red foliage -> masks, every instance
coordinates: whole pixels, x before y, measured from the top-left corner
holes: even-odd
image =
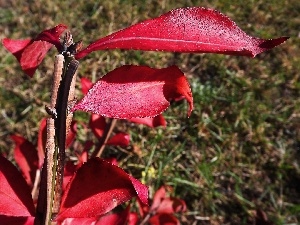
[[[124,49],[147,50],[162,51],[183,52],[206,53],[216,53],[236,55],[243,55],[253,57],[262,52],[270,49],[282,43],[289,38],[283,37],[276,39],[266,40],[249,36],[243,31],[231,20],[226,16],[215,10],[198,7],[183,8],[175,9],[159,17],[141,22],[102,38],[92,43],[86,48],[79,52],[76,56],[78,60],[93,51],[111,49]]]
[[[166,121],[162,114],[160,114],[156,116],[151,118],[150,117],[140,118],[133,118],[129,119],[129,121],[139,124],[143,124],[153,128],[156,127],[161,126],[166,127]]]
[[[107,143],[104,144],[108,145],[121,146],[125,147],[129,145],[130,141],[130,135],[126,133],[121,132],[116,134],[108,140]]]
[[[99,80],[82,100],[74,106],[73,111],[78,110],[86,111],[109,117],[126,119],[136,117],[153,117],[161,113],[168,108],[170,104],[170,100],[183,96],[187,99],[190,107],[188,114],[190,114],[193,108],[192,95],[188,82],[183,73],[175,66],[162,69],[156,69],[145,66],[131,66],[125,65],[110,72]]]
[[[0,156],[0,200],[1,198],[0,205],[0,215],[3,217],[0,217],[0,224],[12,224],[10,223],[4,223],[8,218],[4,217],[31,217],[35,215],[34,207],[29,188],[24,179],[15,166],[5,158],[2,156]],[[23,218],[24,221],[28,220]]]
[[[118,205],[130,200],[133,196],[138,196],[142,203],[147,205],[148,189],[138,181],[124,172],[122,169],[106,161],[99,158],[93,158],[79,168],[69,183],[63,196],[60,211],[56,219],[58,221],[62,221],[67,218],[96,217],[107,213]],[[90,185],[92,181],[93,185]]]
[[[14,140],[15,144],[14,153],[14,157],[28,185],[31,186],[33,185],[35,179],[36,171],[38,168],[38,157],[37,153],[36,148],[33,144],[24,138],[20,136],[16,135],[11,135],[11,138]]]
[[[18,40],[14,40],[6,38],[3,39],[2,42],[6,49],[12,53],[16,57],[20,64],[24,72],[31,77],[32,77],[39,64],[41,63],[49,49],[54,45],[59,49],[60,49],[59,37],[61,34],[67,27],[63,24],[59,24],[53,28],[46,30],[42,32],[34,39]]]

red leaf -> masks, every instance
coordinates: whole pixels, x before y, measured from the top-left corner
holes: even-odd
[[[158,115],[152,118],[147,117],[145,118],[132,118],[128,120],[134,123],[143,124],[153,128],[160,126],[166,127],[166,121],[162,114]]]
[[[130,200],[133,196],[138,196],[143,203],[147,203],[148,191],[147,187],[142,184],[138,181],[127,174],[122,169],[107,162],[99,158],[91,159],[81,167],[78,170],[68,185],[63,197],[60,211],[57,217],[57,221],[61,221],[67,218],[94,217],[102,215],[110,211],[118,205]]]
[[[155,215],[149,219],[149,224],[152,225],[179,225],[180,223],[176,217],[171,214],[157,214]]]
[[[6,38],[5,37],[2,41],[2,43],[6,49],[14,55],[17,59],[20,62],[22,55],[23,52],[26,47],[30,45],[33,41],[30,39],[18,40],[14,40]]]
[[[118,213],[114,213],[102,216],[103,217],[100,217],[96,224],[97,225],[124,225],[128,219],[130,211],[130,207],[129,205],[126,209]]]
[[[34,215],[35,211],[34,207],[29,188],[24,179],[15,166],[10,162],[6,159],[0,155],[0,200],[1,198],[0,205],[0,215],[14,217],[29,217]],[[6,218],[0,217],[0,224],[8,224],[3,222]]]
[[[32,77],[39,64],[40,64],[43,59],[48,51],[52,46],[53,45],[47,42],[41,41],[19,40],[13,40],[6,38],[4,38],[2,42],[3,44],[7,49],[9,51],[16,57],[20,64],[22,69],[25,73],[31,77]],[[18,47],[22,47],[24,48],[17,50],[19,51],[14,52],[15,49],[14,45],[17,45]],[[28,43],[29,42],[30,43],[25,46],[26,42]]]
[[[166,190],[164,186],[161,187],[161,188],[157,190],[154,196],[152,206],[151,204],[150,212],[151,210],[153,214],[158,213],[167,213],[171,214],[173,213],[182,212],[186,210],[186,205],[184,201],[180,199],[176,198],[171,198],[167,197],[166,192]]]
[[[38,135],[37,147],[38,151],[39,167],[40,169],[42,166],[44,161],[46,145],[47,131],[46,123],[47,119],[45,118],[43,118],[40,123],[40,125]]]
[[[6,225],[33,225],[34,223],[34,217],[30,216],[31,217],[11,217],[0,215],[0,223]]]
[[[66,147],[69,147],[74,140],[76,136],[77,132],[77,125],[76,121],[72,121],[71,123],[70,130],[68,132],[66,139]]]
[[[96,220],[98,219],[94,218],[67,218],[61,223],[59,224],[62,225],[96,225]]]
[[[249,36],[243,31],[232,21],[226,16],[215,10],[198,7],[183,8],[175,9],[157,18],[144,21],[114,33],[98,40],[92,43],[86,48],[79,52],[76,56],[77,59],[81,58],[93,51],[109,49],[126,49],[145,50],[166,51],[187,52],[210,53],[217,53],[249,56],[253,57],[258,54],[274,47],[284,42],[289,37],[283,37],[276,39],[266,40]]]
[[[15,145],[14,153],[14,157],[24,176],[26,181],[30,187],[31,185],[32,187],[35,178],[36,172],[38,168],[38,157],[37,152],[35,146],[24,138],[20,136],[15,135],[11,135],[12,140],[14,140],[16,147]]]
[[[128,225],[137,225],[139,220],[138,214],[136,213],[130,213],[128,221]]]
[[[123,146],[125,147],[129,145],[130,141],[130,136],[129,134],[120,132],[121,133],[118,133],[111,138],[107,141],[106,145]]]
[[[60,36],[67,28],[67,26],[63,24],[59,24],[51,29],[45,30],[38,35],[34,40],[36,41],[41,40],[41,41],[45,41],[52,44],[56,46],[56,48],[60,51],[61,49]]]
[[[144,66],[132,66],[126,65],[112,71],[99,80],[82,100],[74,106],[73,111],[78,110],[86,111],[109,117],[126,119],[136,117],[153,117],[161,113],[168,108],[170,104],[170,100],[183,95],[189,103],[190,108],[188,112],[189,116],[193,108],[192,94],[187,80],[182,72],[175,66],[162,69],[156,69]]]
[[[31,39],[21,40],[14,40],[6,38],[3,39],[2,42],[5,48],[9,51],[16,57],[20,64],[23,71],[28,75],[32,77],[39,64],[41,63],[49,49],[51,48],[53,44],[59,49],[60,49],[59,37],[63,31],[67,28],[65,25],[60,24],[53,28],[42,32],[38,35],[36,39],[30,40]]]
[[[186,205],[184,201],[180,199],[176,198],[164,198],[161,203],[156,210],[157,213],[175,213],[182,212],[186,211]]]
[[[80,83],[81,81],[81,90],[84,95],[86,95],[91,87],[93,86],[93,83],[87,78],[83,78],[85,77],[81,78]]]
[[[104,117],[100,115],[94,114],[92,114],[90,118],[89,125],[89,126],[94,134],[97,138],[101,138],[105,129],[106,125],[106,122]]]

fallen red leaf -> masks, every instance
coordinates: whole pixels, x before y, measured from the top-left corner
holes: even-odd
[[[249,36],[243,31],[231,20],[226,16],[215,10],[201,7],[190,7],[171,10],[171,11],[158,17],[141,22],[102,38],[92,43],[86,48],[79,52],[76,56],[78,60],[93,51],[109,49],[127,49],[144,50],[186,52],[209,53],[215,53],[250,56],[253,57],[262,52],[272,48],[284,42],[289,37],[281,37],[277,39],[266,40]]]
[[[161,113],[168,108],[170,104],[170,100],[183,96],[187,99],[190,107],[188,112],[189,116],[193,108],[193,103],[192,94],[187,80],[182,72],[175,66],[162,69],[156,69],[145,66],[133,66],[125,65],[110,72],[99,80],[82,100],[76,104],[72,110],[81,110],[97,114],[108,117],[127,119],[135,117],[153,117]]]

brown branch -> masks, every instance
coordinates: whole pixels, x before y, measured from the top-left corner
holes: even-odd
[[[94,151],[91,156],[92,157],[100,157],[102,154],[104,150],[105,146],[105,144],[108,140],[116,124],[117,120],[118,119],[110,119],[110,121],[105,128],[105,130],[101,139],[97,144]]]
[[[54,190],[56,165],[56,154],[55,133],[54,118],[47,118],[47,132],[46,151],[46,155],[43,166],[42,171],[40,187],[38,200],[37,207],[37,213],[35,221],[35,224],[49,224],[52,214],[52,210]],[[50,111],[54,109],[56,104],[59,86],[63,71],[64,61],[64,55],[56,55],[55,58],[54,66],[53,83],[52,87],[51,94],[50,106],[47,107]]]

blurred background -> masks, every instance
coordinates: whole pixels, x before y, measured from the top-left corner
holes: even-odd
[[[183,224],[284,224],[300,224],[300,74],[300,3],[296,0],[277,1],[273,0],[242,1],[238,0],[229,1],[223,0],[200,1],[186,0],[147,0],[143,1],[123,0],[105,0],[99,1],[71,0],[67,1],[49,0],[40,1],[0,0],[0,39],[6,37],[17,39],[34,37],[40,32],[61,23],[67,24],[75,40],[83,40],[84,46],[97,39],[125,27],[146,19],[156,17],[174,8],[193,6],[202,6],[217,9],[231,18],[242,29],[250,35],[268,39],[287,35],[291,37],[285,44],[253,58],[207,54],[188,54],[115,50],[95,52],[81,60],[77,83],[77,98],[82,98],[79,79],[85,76],[94,82],[111,70],[125,64],[145,65],[160,68],[175,64],[185,73],[190,82],[193,93],[195,108],[190,118],[186,116],[187,106],[186,102],[176,102],[163,114],[167,122],[167,128],[151,128],[119,120],[115,130],[131,133],[131,145],[125,148],[117,147],[107,147],[103,156],[116,157],[122,168],[147,184],[153,194],[162,184],[173,186],[174,191],[173,195],[186,201],[188,212],[178,216]],[[11,158],[14,145],[10,138],[10,134],[20,134],[33,143],[37,141],[38,126],[41,119],[47,115],[44,109],[50,98],[51,79],[53,71],[53,57],[56,53],[54,47],[31,79],[22,72],[16,60],[2,45],[0,51],[0,152]],[[90,116],[86,113],[80,112],[74,116],[78,122],[78,141],[84,142],[89,134],[80,125],[88,122]]]

